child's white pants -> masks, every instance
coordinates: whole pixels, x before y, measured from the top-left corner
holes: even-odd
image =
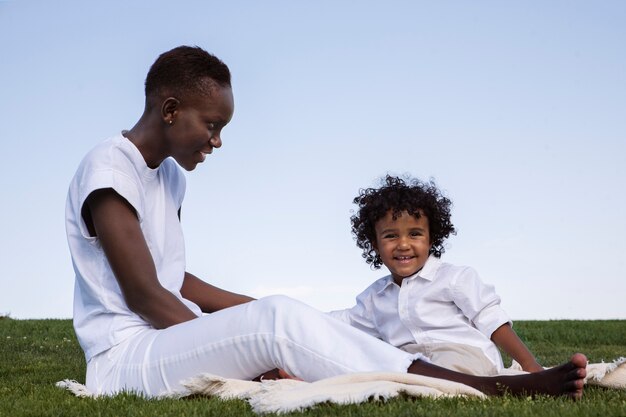
[[[225,377],[249,380],[271,369],[280,368],[292,375],[310,381],[352,372],[385,371],[406,372],[412,361],[423,356],[404,352],[392,346],[302,303],[284,296],[273,296],[223,310],[161,330],[151,329],[143,331],[130,339],[92,358],[87,365],[86,385],[93,393],[110,394],[122,391],[133,391],[149,396],[182,391],[181,381],[202,373],[211,373]]]

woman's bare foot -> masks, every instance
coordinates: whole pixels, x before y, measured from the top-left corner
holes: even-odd
[[[565,364],[540,372],[522,375],[486,377],[469,375],[453,371],[419,360],[414,361],[407,371],[411,373],[440,378],[462,383],[473,387],[489,395],[501,395],[508,393],[515,395],[532,395],[541,394],[555,396],[568,396],[574,399],[578,399],[582,397],[584,382],[586,371],[587,359],[583,354],[577,353]]]
[[[302,381],[302,379],[292,376],[285,371],[276,367],[275,369],[266,372],[260,375],[253,379],[253,381],[260,382],[263,380],[271,380],[286,379],[290,379]]]

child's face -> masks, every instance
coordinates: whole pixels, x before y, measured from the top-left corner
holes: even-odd
[[[400,285],[403,278],[413,275],[423,267],[429,255],[431,244],[428,221],[427,217],[422,214],[419,219],[403,211],[394,221],[391,209],[386,215],[375,224],[376,238],[375,248],[385,266],[389,269],[396,284]]]
[[[232,118],[234,107],[232,91],[230,87],[220,87],[214,89],[209,97],[199,95],[188,98],[181,102],[180,107],[175,114],[175,118],[168,134],[168,141],[171,155],[185,170],[192,171],[197,165],[205,160],[207,154],[212,153],[213,149],[221,147],[222,143],[221,136],[221,130]]]

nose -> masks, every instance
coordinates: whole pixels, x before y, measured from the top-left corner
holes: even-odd
[[[408,249],[409,247],[409,245],[407,239],[404,237],[400,237],[398,241],[398,246],[397,244],[398,249]]]
[[[219,148],[222,146],[222,142],[221,138],[219,134],[215,134],[217,135],[212,136],[209,141],[210,145],[214,148]]]

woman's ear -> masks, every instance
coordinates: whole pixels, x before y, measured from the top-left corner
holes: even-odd
[[[163,101],[161,108],[161,116],[164,122],[169,125],[172,125],[175,121],[180,105],[180,101],[174,97],[169,97]]]

